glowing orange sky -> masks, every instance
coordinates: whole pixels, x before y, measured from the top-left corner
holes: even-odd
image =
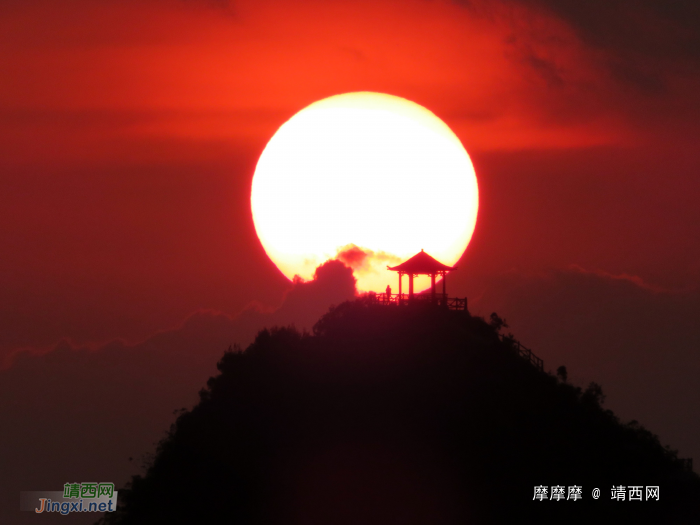
[[[209,355],[220,355],[218,339],[207,339],[221,322],[254,302],[264,310],[285,303],[285,315],[272,321],[289,323],[297,311],[310,315],[308,293],[319,308],[348,295],[351,283],[334,291],[334,277],[293,286],[268,259],[256,235],[250,209],[251,182],[259,155],[281,124],[315,100],[350,91],[376,91],[403,97],[429,108],[452,129],[470,153],[479,181],[479,218],[469,248],[448,281],[450,295],[469,298],[470,309],[487,316],[495,309],[508,318],[515,334],[553,365],[565,364],[587,380],[601,380],[632,418],[649,418],[653,430],[697,456],[700,361],[697,357],[700,275],[700,8],[695,0],[453,0],[237,1],[217,0],[3,0],[0,9],[0,361],[21,349],[47,353],[63,340],[95,347],[116,339],[139,343],[206,308],[173,339],[209,341]],[[66,378],[51,375],[54,352],[47,354],[47,375],[56,389],[74,387],[70,374],[82,375],[91,365],[63,342]],[[40,400],[52,393],[28,365],[18,381]],[[47,444],[44,458],[65,454],[65,465],[73,461],[72,438]],[[16,476],[26,475],[37,450],[12,451]],[[0,522],[16,522],[2,513],[16,505],[15,489],[0,490]],[[24,443],[30,413],[17,401],[17,443]],[[114,420],[124,434],[138,435],[138,424]],[[113,399],[121,399],[122,377],[114,378]],[[190,369],[184,342],[180,342],[182,369]],[[62,431],[80,433],[80,428],[60,421]],[[82,421],[85,405],[75,404],[76,421]],[[26,490],[50,489],[50,485],[26,484]],[[166,413],[176,406],[163,397]]]
[[[490,149],[569,147],[631,142],[639,132],[628,123],[631,102],[642,97],[620,86],[603,65],[605,51],[588,48],[568,25],[550,14],[514,6],[499,12],[478,13],[452,2],[238,2],[231,9],[157,1],[142,5],[133,2],[98,4],[88,2],[9,4],[2,18],[0,48],[6,73],[0,81],[3,110],[14,116],[13,131],[20,124],[61,145],[52,154],[87,159],[114,153],[114,141],[159,137],[211,140],[264,140],[286,118],[310,102],[336,93],[367,89],[401,95],[433,109],[471,148]],[[18,156],[23,150],[30,159],[37,152],[4,125],[5,144]],[[679,83],[677,94],[687,93],[697,83]]]
[[[274,275],[256,239],[247,202],[254,165],[265,144],[283,122],[311,102],[343,91],[372,90],[403,96],[429,108],[452,128],[471,154],[484,187],[483,217],[474,240],[474,268],[579,264],[635,274],[675,285],[700,275],[692,206],[699,187],[692,176],[699,159],[694,155],[700,113],[696,95],[699,78],[691,13],[658,10],[651,1],[612,8],[525,0],[497,2],[352,1],[344,2],[105,2],[36,0],[31,2],[7,1],[0,6],[0,152],[5,190],[0,194],[1,242],[8,248],[0,266],[7,279],[5,301],[19,301],[24,335],[8,336],[4,345],[50,343],[59,335],[89,340],[115,336],[142,337],[202,306],[236,310],[251,300],[276,301],[286,283]],[[75,305],[57,309],[51,305],[68,299]]]

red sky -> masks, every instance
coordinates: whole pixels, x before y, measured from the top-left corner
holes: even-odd
[[[30,411],[58,392],[42,385],[47,358],[61,363],[51,382],[59,391],[93,366],[105,349],[141,348],[159,332],[193,327],[185,319],[228,319],[232,324],[211,341],[197,376],[155,403],[143,420],[159,422],[137,438],[141,419],[125,423],[134,442],[113,454],[146,453],[156,428],[166,429],[172,409],[191,401],[229,342],[242,342],[275,316],[234,317],[252,302],[267,310],[279,307],[291,286],[266,257],[255,235],[248,202],[254,164],[269,138],[286,119],[314,100],[347,91],[370,90],[406,97],[432,110],[455,131],[473,158],[480,189],[480,212],[474,238],[449,285],[451,294],[469,297],[473,312],[487,316],[494,309],[507,318],[515,335],[539,354],[551,370],[565,363],[574,381],[601,381],[611,408],[646,425],[684,455],[700,458],[698,330],[700,270],[700,102],[700,9],[691,1],[630,0],[370,1],[325,2],[153,0],[147,2],[7,0],[0,5],[0,349],[2,360],[21,349],[33,355],[1,374],[31,387],[33,402],[6,389],[0,405],[16,412],[16,445],[27,458],[47,444],[37,437],[28,446],[26,437],[38,431]],[[278,322],[305,321],[348,293],[345,281],[328,279],[327,291],[278,315]],[[65,473],[42,479],[41,467],[13,464],[26,482],[21,490],[56,490]],[[122,483],[133,468],[106,463],[105,476]],[[107,422],[89,427],[107,444]],[[173,371],[189,361],[184,349],[174,358]],[[128,359],[116,374],[133,378]],[[117,375],[109,395],[123,395]],[[170,381],[141,375],[137,382]],[[166,344],[153,355],[167,356]]]

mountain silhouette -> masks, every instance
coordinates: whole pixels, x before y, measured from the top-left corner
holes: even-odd
[[[601,388],[593,383],[585,390],[566,383],[566,368],[560,367],[557,377],[542,371],[516,353],[511,339],[498,336],[504,323],[494,314],[490,323],[465,311],[451,311],[425,304],[386,307],[361,299],[335,306],[317,322],[311,335],[289,327],[262,330],[248,349],[231,348],[218,363],[219,375],[210,379],[197,407],[181,413],[143,476],[136,476],[119,494],[119,509],[100,520],[104,524],[217,523],[308,525],[335,524],[640,523],[700,523],[700,478],[654,435],[634,422],[625,424],[601,405],[604,398]],[[658,487],[659,499],[647,499],[646,487]],[[547,499],[534,498],[537,486],[547,487]],[[581,487],[581,499],[569,498],[569,487]],[[562,487],[564,497],[552,495],[552,487]],[[629,487],[641,487],[639,502]],[[598,500],[592,497],[595,487],[601,492]],[[622,491],[626,500],[611,499]]]

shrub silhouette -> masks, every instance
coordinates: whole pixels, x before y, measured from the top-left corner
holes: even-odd
[[[119,511],[105,515],[104,524],[196,523],[296,524],[453,523],[589,523],[593,522],[656,523],[699,523],[700,478],[683,469],[674,452],[660,445],[658,438],[634,422],[622,425],[613,413],[602,408],[602,388],[593,383],[584,391],[532,367],[497,336],[502,323],[423,305],[400,308],[369,304],[359,299],[331,309],[315,326],[312,335],[292,328],[264,329],[244,352],[237,348],[226,352],[218,365],[220,375],[210,379],[197,407],[181,414],[158,448],[152,464],[144,476],[135,476],[128,487],[120,492]],[[533,501],[534,485],[581,485],[584,499],[578,501]],[[659,485],[660,501],[611,501],[612,486]],[[602,498],[593,501],[591,491],[598,486]]]
[[[558,377],[564,382],[566,382],[568,378],[568,373],[566,367],[563,365],[559,367],[558,368],[556,372]]]

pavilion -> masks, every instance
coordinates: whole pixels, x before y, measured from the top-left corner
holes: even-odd
[[[450,271],[456,270],[458,268],[448,266],[438,261],[434,258],[422,250],[420,252],[399,265],[394,267],[387,266],[387,270],[399,272],[399,298],[402,298],[402,276],[406,273],[409,277],[409,301],[413,299],[414,295],[414,288],[413,284],[414,276],[419,275],[431,275],[431,297],[433,302],[435,302],[436,296],[436,276],[442,276],[442,289],[443,300],[446,300],[446,274]]]

